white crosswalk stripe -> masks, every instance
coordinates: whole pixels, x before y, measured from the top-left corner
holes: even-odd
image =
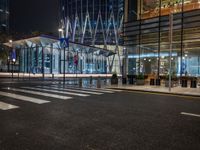
[[[122,92],[123,90],[114,89],[104,88],[103,89],[103,90],[116,92]]]
[[[37,87],[41,88],[45,87],[43,88],[48,88],[58,90],[68,91],[75,92],[83,93],[88,94],[100,95],[104,93],[96,92],[87,91],[79,90],[71,89],[67,88],[63,88],[54,86],[49,87],[47,86],[37,86]]]
[[[22,87],[26,89],[37,90],[47,92],[59,93],[60,94],[65,94],[77,96],[86,97],[90,95],[85,94],[75,93],[71,92],[68,92],[56,90],[51,89],[53,90],[49,89],[40,88],[26,87]]]
[[[78,90],[84,90],[97,92],[110,93],[118,92],[122,92],[122,90],[115,89],[103,88],[89,88],[85,87],[81,88],[76,87],[72,86],[74,87],[71,86],[66,88],[72,88]],[[51,87],[57,87],[57,85],[51,85]]]
[[[86,88],[82,88],[74,87],[69,87],[77,90],[91,91],[96,92],[109,93],[114,93],[114,91],[110,91],[102,89]]]
[[[50,101],[40,99],[26,96],[24,96],[17,94],[6,92],[4,92],[0,91],[0,95],[3,96],[8,97],[19,100],[24,101],[30,102],[38,104],[42,104],[50,102]]]
[[[17,106],[13,105],[2,102],[0,102],[0,110],[6,110],[20,108]]]
[[[65,96],[54,94],[47,93],[35,91],[26,90],[24,89],[19,89],[11,88],[8,90],[12,90],[13,91],[26,93],[38,95],[49,97],[60,99],[65,100],[73,98],[71,97]]]

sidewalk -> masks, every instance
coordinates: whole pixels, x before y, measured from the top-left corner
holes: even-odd
[[[111,85],[107,88],[118,89],[130,91],[134,91],[149,92],[157,93],[168,94],[176,95],[187,96],[192,96],[199,97],[200,99],[200,87],[197,86],[197,88],[189,88],[191,87],[184,88],[180,86],[175,87],[171,88],[171,92],[169,92],[169,88],[162,85],[161,86],[157,86],[143,85],[145,86],[137,85]]]
[[[33,78],[44,78],[42,77],[47,78],[63,78],[64,75],[62,74],[49,74],[45,73],[43,76],[43,74],[23,73],[13,73],[13,74],[9,72],[10,73],[4,72],[0,72],[0,78],[5,77],[3,78],[7,78],[12,77],[12,74],[14,78],[30,78],[28,77]],[[100,77],[103,78],[109,78],[113,75],[111,74],[67,74],[66,72],[65,77],[68,78],[77,78],[75,77],[82,78],[87,78],[91,77],[96,78]]]

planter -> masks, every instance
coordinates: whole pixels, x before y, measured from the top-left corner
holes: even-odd
[[[144,85],[145,84],[145,80],[143,79],[137,79],[136,81],[136,85]]]
[[[188,80],[186,79],[182,79],[181,82],[181,86],[183,87],[187,87],[187,84]]]
[[[159,86],[161,85],[160,79],[156,79],[156,85]]]
[[[130,84],[134,84],[134,77],[129,75],[128,78],[129,85]]]
[[[197,80],[191,80],[191,84],[190,87],[193,88],[197,88]]]
[[[155,79],[151,78],[150,81],[150,85],[155,85]]]
[[[111,78],[111,85],[118,84],[118,78]]]

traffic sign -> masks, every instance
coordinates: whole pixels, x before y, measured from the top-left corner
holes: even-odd
[[[14,48],[11,53],[11,58],[10,56],[11,60],[14,60],[15,62],[16,58],[16,50]]]
[[[69,42],[68,38],[61,38],[59,39],[60,41],[60,46],[63,48],[69,47]]]

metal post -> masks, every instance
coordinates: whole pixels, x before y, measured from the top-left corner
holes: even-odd
[[[13,79],[13,70],[14,72],[13,67],[14,63],[12,59],[12,81]]]
[[[173,39],[173,14],[170,10],[169,23],[170,23],[169,32],[169,36],[170,34],[169,39],[170,44],[169,57],[169,92],[171,92],[171,84],[172,86],[171,79],[171,66],[172,68],[171,64],[172,52],[172,46],[173,42],[172,44],[173,40],[172,37]]]
[[[21,56],[20,58],[21,52],[21,46],[19,52],[19,57],[18,70],[18,81],[19,79],[20,68],[21,62]]]
[[[64,65],[66,65],[65,62],[66,64],[65,60],[66,62],[65,55],[66,48],[64,46],[64,58],[63,62],[64,60],[63,69],[63,84],[65,84],[65,70],[66,66]]]
[[[44,47],[42,47],[42,77],[44,81],[44,75],[45,77],[44,73],[45,75],[44,62],[44,56],[45,58],[44,53]]]

